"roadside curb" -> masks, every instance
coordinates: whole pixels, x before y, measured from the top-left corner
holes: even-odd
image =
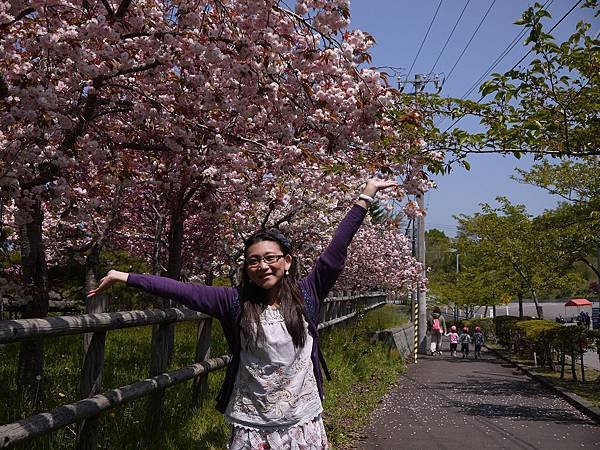
[[[573,406],[600,425],[600,407],[593,406],[593,404],[587,400],[577,395],[551,383],[544,377],[533,370],[529,366],[525,366],[514,361],[506,357],[496,350],[485,345],[484,346],[487,350],[493,353],[500,358],[512,364],[531,378],[562,396],[566,400]]]

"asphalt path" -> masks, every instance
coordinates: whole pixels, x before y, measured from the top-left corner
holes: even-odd
[[[433,357],[427,356],[420,357],[418,364],[410,364],[396,385],[382,401],[354,448],[361,449],[450,449],[454,450],[483,449],[563,449],[600,448],[600,426],[572,406],[556,394],[484,349],[480,360],[455,358],[446,355]]]

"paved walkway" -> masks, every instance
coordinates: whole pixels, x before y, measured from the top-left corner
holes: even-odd
[[[600,448],[600,427],[561,398],[484,349],[481,360],[464,360],[447,356],[447,351],[443,357],[421,357],[418,364],[409,366],[405,375],[401,376],[397,386],[386,396],[374,414],[371,423],[362,431],[363,441],[356,444],[356,449],[433,449],[437,450],[502,449],[551,449]]]

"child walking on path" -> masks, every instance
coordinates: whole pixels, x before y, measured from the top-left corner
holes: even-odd
[[[451,330],[449,334],[448,333],[450,344],[450,346],[451,356],[455,357],[457,353],[457,348],[459,340],[459,335],[458,335],[456,326],[452,325],[450,329]]]
[[[481,348],[484,343],[484,336],[479,326],[476,326],[475,331],[473,335],[474,351],[474,355],[475,359],[477,359],[481,357]]]
[[[330,244],[320,256],[309,274],[303,278],[297,278],[297,260],[293,255],[291,242],[277,230],[259,230],[245,241],[244,264],[240,285],[235,287],[217,287],[181,282],[161,276],[133,274],[110,270],[98,287],[88,293],[88,298],[99,294],[118,282],[179,302],[190,308],[217,318],[221,323],[232,357],[217,399],[217,408],[232,427],[228,449],[239,450],[266,448],[273,450],[303,449],[322,450],[329,448],[322,417],[323,381],[320,367],[328,375],[318,344],[318,327],[321,305],[344,268],[349,244],[360,226],[374,197],[379,190],[396,186],[396,181],[368,180],[361,195],[337,228]]]
[[[469,354],[469,345],[471,341],[471,337],[468,332],[469,332],[468,327],[464,327],[462,332],[459,337],[459,341],[461,344],[462,359],[468,358]]]

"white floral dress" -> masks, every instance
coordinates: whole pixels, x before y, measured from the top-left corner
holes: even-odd
[[[225,420],[232,424],[233,429],[229,445],[229,450],[290,450],[320,450],[329,448],[321,416],[322,406],[312,366],[311,355],[313,339],[307,331],[305,345],[301,348],[295,348],[282,316],[278,308],[266,307],[259,318],[264,332],[264,341],[253,351],[242,350],[240,354],[240,366],[233,393],[225,413]],[[308,324],[304,322],[305,330]],[[244,341],[241,349],[245,348]]]

